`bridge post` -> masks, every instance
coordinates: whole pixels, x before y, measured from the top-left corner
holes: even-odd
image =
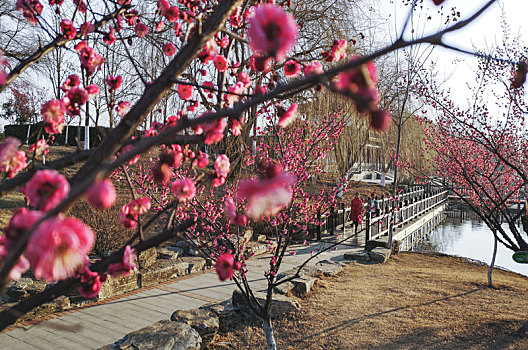
[[[346,217],[346,212],[345,203],[343,202],[341,203],[342,215],[342,224],[343,234],[345,233]]]
[[[368,212],[366,214],[366,218],[365,237],[365,251],[367,247],[367,243],[370,239],[371,227],[370,229],[371,219],[371,214],[372,213]]]
[[[318,236],[316,237],[319,242],[321,239],[322,224],[321,219],[321,212],[319,208],[317,211],[317,222],[318,222],[316,234]]]
[[[331,223],[330,226],[331,234],[334,235],[335,221],[335,208],[336,207],[332,206],[330,214]]]

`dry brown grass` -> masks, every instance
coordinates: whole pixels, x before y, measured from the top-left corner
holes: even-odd
[[[528,349],[528,338],[523,331],[528,317],[527,278],[512,273],[501,271],[494,271],[495,290],[486,287],[486,267],[452,257],[405,253],[394,257],[388,263],[381,265],[349,264],[339,276],[326,279],[315,292],[301,301],[302,311],[283,319],[273,321],[279,349]],[[242,327],[222,336],[218,341],[224,344],[214,349],[265,349],[265,339],[258,325],[249,327]]]

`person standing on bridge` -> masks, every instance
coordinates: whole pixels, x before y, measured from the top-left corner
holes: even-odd
[[[355,197],[352,201],[351,204],[351,208],[350,217],[355,229],[355,233],[357,233],[359,224],[362,222],[362,217],[364,209],[364,205],[362,201],[358,192],[357,191]]]
[[[373,199],[374,211],[375,217],[379,217],[380,215],[380,206],[378,198],[379,197],[375,194],[374,193]]]

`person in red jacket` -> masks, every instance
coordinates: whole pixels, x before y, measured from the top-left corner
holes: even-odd
[[[351,205],[351,210],[350,217],[352,221],[355,228],[355,233],[357,233],[358,227],[359,225],[362,221],[362,217],[364,209],[364,205],[360,197],[359,193],[356,192],[356,197],[352,200]]]

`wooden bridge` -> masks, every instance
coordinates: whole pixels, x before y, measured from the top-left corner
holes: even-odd
[[[448,191],[442,188],[435,188],[420,186],[413,186],[398,196],[378,200],[380,208],[380,215],[376,217],[366,210],[361,229],[355,234],[350,215],[351,208],[342,202],[339,209],[335,208],[329,212],[324,214],[318,213],[318,219],[319,225],[311,225],[310,231],[317,240],[322,240],[324,235],[331,235],[330,239],[342,240],[348,238],[346,242],[348,244],[366,247],[366,242],[375,240],[387,244],[389,233],[392,229],[393,241],[400,250],[407,250],[440,222],[444,219],[443,212],[447,206]]]

